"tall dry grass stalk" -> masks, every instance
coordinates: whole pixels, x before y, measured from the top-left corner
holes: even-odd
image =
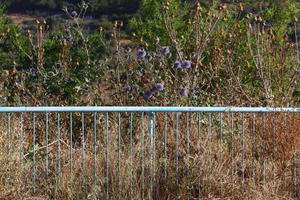
[[[60,114],[59,133],[57,127],[57,115],[50,113],[49,117],[48,138],[48,150],[46,147],[45,114],[36,114],[36,128],[32,126],[33,121],[32,114],[22,114],[24,123],[20,122],[21,114],[1,115],[0,160],[0,199],[104,199],[108,197],[112,199],[289,199],[299,199],[299,159],[296,154],[299,149],[300,133],[299,128],[300,120],[297,114],[236,114],[182,113],[156,114],[155,138],[151,139],[149,127],[149,115],[121,113],[120,118],[120,127],[118,121],[118,114],[97,113],[97,129],[94,133],[94,118],[92,114],[84,113],[84,137],[82,133],[82,116],[77,113],[72,115],[72,139],[70,139],[70,116],[64,113]],[[33,144],[34,139],[36,144],[33,150]],[[106,128],[106,117],[108,121]]]

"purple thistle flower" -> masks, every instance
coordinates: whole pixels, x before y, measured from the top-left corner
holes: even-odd
[[[180,61],[178,59],[176,62],[175,60],[174,67],[178,69],[182,68],[182,65]]]
[[[65,30],[66,34],[65,38],[67,39],[65,40],[72,41],[73,40],[73,36],[70,28],[66,28]]]
[[[179,94],[182,96],[188,96],[188,94],[189,90],[186,88],[181,87],[179,90]]]
[[[133,89],[132,85],[128,84],[130,85],[127,85],[126,89],[128,90],[126,91],[130,91],[129,92],[133,90]]]
[[[161,53],[161,55],[166,56],[170,56],[171,55],[170,48],[167,46],[163,47],[162,47],[160,51]]]
[[[164,84],[162,83],[155,83],[154,85],[155,89],[159,91],[160,92],[162,92],[164,89]]]
[[[188,69],[191,68],[192,64],[193,63],[189,60],[185,60],[181,63],[181,67],[184,69]]]
[[[79,15],[78,14],[76,11],[72,11],[71,14],[72,17],[75,18]]]
[[[145,58],[147,54],[145,50],[143,50],[145,49],[141,47],[137,49],[137,57],[140,59],[145,59]]]
[[[149,89],[148,89],[144,91],[144,95],[143,95],[146,100],[150,99],[152,96],[152,91]]]

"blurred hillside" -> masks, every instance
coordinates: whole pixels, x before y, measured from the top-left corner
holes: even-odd
[[[0,0],[0,2],[6,4],[9,12],[13,12],[29,14],[33,13],[37,14],[38,12],[42,12],[55,13],[60,12],[64,6],[73,7],[75,8],[84,1],[80,0],[25,0],[27,1],[21,0]],[[135,13],[139,6],[140,0],[90,0],[86,1],[89,5],[89,14],[96,17],[109,14],[109,15],[118,14],[131,13]]]

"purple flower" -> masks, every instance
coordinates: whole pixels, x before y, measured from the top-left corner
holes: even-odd
[[[170,48],[166,46],[164,47],[162,47],[160,51],[161,53],[161,55],[166,56],[170,56],[171,55]]]
[[[145,59],[145,58],[147,54],[145,50],[143,50],[145,49],[141,47],[137,49],[137,57],[140,59]]]
[[[189,60],[185,60],[181,63],[181,67],[184,69],[186,69],[191,68],[192,62]]]
[[[75,18],[79,15],[78,14],[76,11],[72,11],[71,14],[72,17]]]
[[[72,41],[73,40],[73,36],[70,28],[66,28],[65,30],[66,34],[65,38],[67,39],[65,40]]]
[[[159,91],[160,92],[162,92],[164,89],[164,84],[162,83],[155,83],[154,85],[155,89]]]
[[[126,89],[127,87],[127,91],[129,91],[129,92],[133,90],[133,89],[132,85],[127,85]]]
[[[150,99],[152,96],[152,91],[149,89],[148,89],[144,91],[144,95],[143,95],[146,100]]]
[[[136,72],[136,74],[138,77],[142,77],[144,75],[144,71],[142,70],[140,70]]]
[[[178,68],[182,68],[181,63],[181,61],[177,60],[176,62],[175,60],[174,67],[180,69]]]
[[[189,90],[187,88],[181,87],[179,90],[179,94],[182,96],[188,96],[188,94]]]

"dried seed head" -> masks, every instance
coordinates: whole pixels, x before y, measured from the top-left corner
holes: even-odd
[[[298,22],[298,18],[296,17],[294,17],[294,22]]]
[[[198,2],[197,2],[194,7],[194,8],[196,11],[200,11],[201,9],[200,3]]]
[[[244,7],[243,3],[240,3],[239,6],[241,12],[244,11]]]
[[[160,38],[158,37],[156,37],[156,44],[159,44],[160,40]]]
[[[114,21],[113,27],[116,28],[118,27],[118,21]]]

